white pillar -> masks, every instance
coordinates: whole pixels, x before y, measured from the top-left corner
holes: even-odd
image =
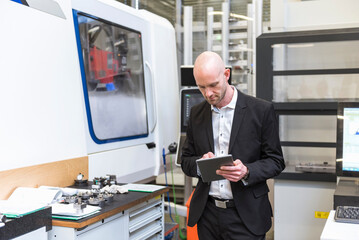
[[[207,10],[207,49],[208,51],[212,51],[213,35],[213,11],[214,11],[213,7],[208,7]]]
[[[184,65],[192,65],[193,59],[193,50],[192,52],[193,46],[193,38],[192,33],[193,35],[192,26],[193,18],[192,7],[190,6],[185,6],[184,9]]]
[[[223,2],[222,5],[222,13],[223,11],[222,20],[222,58],[225,64],[225,65],[229,65],[228,60],[229,55],[228,52],[229,34],[229,3],[227,2]]]

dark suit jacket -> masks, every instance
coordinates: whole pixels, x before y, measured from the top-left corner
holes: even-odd
[[[263,235],[271,228],[271,221],[272,211],[268,196],[269,191],[266,180],[279,174],[285,167],[284,161],[280,144],[277,118],[272,104],[266,101],[249,96],[238,91],[238,98],[236,104],[229,145],[229,153],[232,154],[234,159],[240,159],[247,167],[250,173],[247,186],[243,185],[242,181],[236,182],[231,182],[231,187],[236,208],[246,227],[253,233],[257,235]],[[211,106],[205,101],[192,108],[188,125],[187,136],[186,140],[182,149],[182,169],[186,175],[193,177],[197,177],[197,169],[196,160],[202,157],[202,155],[208,152],[214,152],[214,145],[212,125],[212,117]],[[202,182],[200,176],[190,204],[188,223],[189,226],[194,226],[200,218],[205,207],[207,201],[210,185]]]

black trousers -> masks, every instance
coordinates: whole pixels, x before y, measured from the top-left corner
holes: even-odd
[[[203,213],[198,223],[197,224],[197,228],[199,240],[261,240],[265,240],[265,235],[258,236],[253,234],[246,228],[237,212],[235,207],[223,209],[223,208],[216,207],[214,203],[208,200]]]

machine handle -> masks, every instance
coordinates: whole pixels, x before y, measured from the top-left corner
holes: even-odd
[[[153,122],[153,126],[150,129],[151,134],[154,130],[157,124],[157,111],[156,102],[157,104],[156,98],[156,94],[154,78],[152,69],[150,65],[147,61],[145,61],[145,65],[146,65],[150,72],[151,80],[152,97],[153,107],[153,112],[154,114],[152,124]]]

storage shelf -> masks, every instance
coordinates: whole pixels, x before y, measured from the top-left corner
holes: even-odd
[[[275,179],[295,180],[308,181],[312,181],[331,182],[336,182],[336,174],[334,173],[314,173],[295,171],[295,166],[289,165],[290,166],[286,166],[285,170],[279,175],[274,178]]]
[[[346,69],[323,69],[303,70],[293,70],[273,71],[273,75],[276,76],[284,76],[303,75],[324,75],[343,74],[357,74],[359,73],[359,69],[357,68],[348,68]]]
[[[350,29],[339,29],[287,32],[269,33],[263,34],[257,38],[257,85],[257,97],[273,102],[274,108],[278,115],[301,115],[314,116],[329,115],[336,119],[338,102],[354,101],[358,101],[359,99],[346,99],[340,98],[334,99],[326,96],[332,96],[332,89],[326,88],[325,84],[314,89],[309,82],[307,88],[297,89],[294,80],[301,79],[301,77],[296,78],[291,76],[303,76],[303,78],[310,80],[310,76],[313,75],[313,80],[323,77],[324,78],[333,76],[338,78],[338,74],[354,79],[354,74],[359,74],[359,70],[357,58],[346,57],[345,52],[341,52],[340,59],[345,63],[339,64],[334,61],[336,55],[324,55],[331,57],[330,60],[322,62],[324,45],[319,44],[347,41],[347,45],[353,40],[357,41],[359,38],[359,28],[354,28]],[[318,181],[323,181],[336,182],[336,173],[301,172],[295,170],[295,166],[291,165],[297,159],[301,159],[301,153],[295,157],[296,152],[293,148],[298,147],[307,148],[326,148],[325,153],[328,151],[328,159],[335,160],[335,154],[336,142],[312,142],[290,141],[281,141],[282,147],[292,147],[293,152],[288,152],[288,156],[286,169],[278,176],[274,179]],[[304,133],[299,130],[305,126],[298,120],[291,119],[294,121],[280,129],[285,131],[286,127],[295,128],[291,133],[302,134],[309,134],[302,138],[312,141],[310,130],[307,126]],[[303,44],[309,43],[316,47],[304,53],[298,49],[290,50],[286,51],[286,47],[290,48],[290,44]],[[301,91],[305,91],[304,95],[308,97],[307,99],[300,99],[286,98],[287,94],[294,96],[302,96]],[[318,161],[318,154],[303,153],[308,158],[312,157]],[[334,131],[336,130],[334,125],[323,126],[323,131],[330,129]],[[274,50],[274,45],[282,45],[281,50]],[[327,157],[327,154],[319,155],[319,157]],[[313,127],[318,126],[319,122],[315,122]],[[313,151],[318,153],[322,149],[317,149]],[[297,95],[290,91],[298,91]],[[322,99],[314,98],[321,95]],[[280,85],[275,81],[280,79]],[[344,93],[339,96],[349,96]],[[297,61],[289,61],[294,58]],[[296,56],[302,59],[296,59]],[[338,85],[342,83],[338,81]],[[290,154],[294,154],[292,158]],[[330,53],[337,54],[337,52]],[[274,85],[276,88],[274,92]]]
[[[278,114],[285,115],[336,115],[337,113],[337,106],[338,102],[333,100],[334,101],[323,101],[319,100],[315,101],[303,100],[302,101],[284,102],[273,102],[274,106],[275,109]]]
[[[290,141],[281,141],[281,146],[288,147],[309,147],[326,148],[336,148],[336,143],[326,142],[308,142]]]

